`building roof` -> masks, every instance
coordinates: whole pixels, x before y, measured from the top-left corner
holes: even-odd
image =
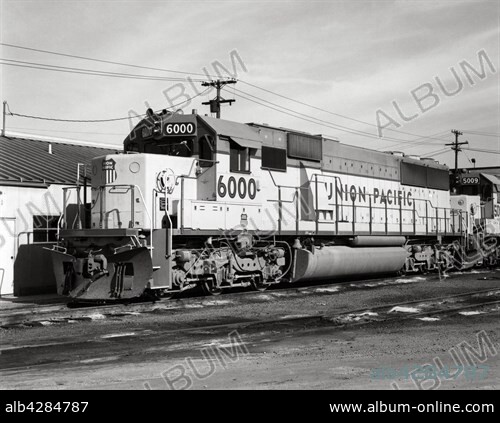
[[[77,143],[73,144],[69,141],[64,142],[5,136],[0,136],[0,185],[20,185],[75,184],[77,177],[78,162],[85,165],[87,175],[91,175],[90,163],[94,157],[111,154],[121,150],[120,145],[115,149],[105,148]],[[83,176],[84,170],[79,172]]]

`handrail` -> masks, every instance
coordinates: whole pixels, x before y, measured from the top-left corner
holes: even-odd
[[[412,197],[413,209],[403,209],[401,199],[399,204],[388,204],[387,199],[384,202],[385,206],[373,206],[371,200],[375,198],[375,194],[365,193],[362,195],[369,198],[370,205],[363,205],[354,199],[350,202],[338,198],[337,185],[337,181],[341,181],[340,177],[333,175],[327,175],[319,173],[313,173],[311,177],[307,182],[315,185],[315,206],[314,210],[316,225],[316,233],[319,233],[319,227],[318,186],[318,177],[325,178],[330,178],[335,180],[335,190],[336,203],[328,203],[329,206],[347,208],[347,210],[352,209],[352,222],[347,221],[343,223],[352,223],[354,232],[356,220],[355,212],[356,208],[375,210],[385,210],[386,214],[385,224],[387,229],[388,222],[387,213],[395,211],[399,212],[399,218],[400,232],[403,233],[403,224],[402,219],[403,213],[413,212],[413,218],[415,222],[409,223],[414,225],[414,233],[417,219],[425,219],[427,228],[425,232],[429,232],[428,225],[429,219],[435,222],[435,229],[437,234],[444,220],[444,233],[446,234],[448,230],[448,223],[450,224],[452,233],[457,233],[453,216],[456,214],[462,216],[464,211],[449,207],[443,207],[435,206],[431,200],[423,198],[416,198]],[[266,200],[269,202],[279,202],[279,217],[278,221],[281,232],[281,227],[282,213],[281,204],[291,204],[296,202],[298,197],[298,191],[305,188],[302,186],[281,185],[277,184],[270,170],[268,171],[274,186],[278,188],[279,193],[278,200]],[[290,201],[281,199],[281,188],[295,189],[295,191]],[[426,216],[421,216],[415,204],[426,204]],[[339,210],[336,211],[335,221],[329,222],[322,221],[321,224],[339,224]],[[296,220],[298,220],[298,210],[296,206]],[[431,213],[428,212],[427,206],[430,206]],[[371,231],[371,215],[370,217],[370,233]],[[338,225],[336,231],[338,233]]]
[[[98,192],[96,199],[100,197],[102,201],[102,191],[108,188],[118,188],[122,187],[127,189],[126,193],[131,190],[134,195],[130,196],[134,198],[132,198],[131,219],[132,227],[134,227],[134,215],[135,213],[133,205],[135,204],[135,190],[137,189],[142,202],[146,213],[150,223],[150,242],[151,246],[150,251],[151,258],[153,255],[153,220],[150,212],[147,205],[141,189],[137,184],[105,184],[103,185],[99,185],[95,187],[92,187],[93,190],[97,190]],[[67,191],[74,189],[79,192],[81,187],[79,185],[74,187],[69,187],[63,188],[63,196],[64,208],[63,213],[60,217],[59,222],[63,220],[67,223],[65,218],[62,217],[66,214],[66,203],[67,197],[66,195]],[[102,206],[99,212],[100,216],[100,221],[102,221],[103,213]],[[78,209],[77,213],[77,217],[79,216],[80,210]],[[59,224],[58,226],[58,238],[59,236]],[[108,192],[112,193],[111,190]],[[79,195],[77,194],[77,195],[79,199]]]
[[[275,187],[279,188],[298,189],[302,189],[305,187],[300,186],[282,185],[278,185],[275,180],[270,170],[268,170],[272,181]],[[432,209],[458,210],[460,209],[455,209],[443,207],[434,206],[431,200],[422,198],[414,197],[416,198],[411,198],[415,201],[421,201],[429,203]],[[341,181],[341,178],[335,175],[330,175],[318,173],[314,173],[310,176],[315,177],[333,178],[336,181]],[[318,184],[317,180],[313,181],[313,178],[307,180],[308,183],[313,183]],[[368,193],[367,196],[372,197],[375,195]]]

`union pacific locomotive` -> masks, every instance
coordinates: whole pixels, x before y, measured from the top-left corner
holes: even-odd
[[[263,124],[243,124],[196,114],[187,115],[165,112],[157,114],[150,111],[125,140],[123,153],[95,158],[92,163],[92,200],[84,220],[85,210],[76,207],[76,216],[65,216],[57,245],[52,252],[59,293],[80,300],[128,299],[147,294],[167,296],[199,286],[212,296],[234,287],[250,287],[260,291],[275,283],[351,277],[355,275],[427,271],[469,267],[483,264],[494,265],[499,261],[500,216],[497,207],[486,217],[480,193],[450,192],[449,168],[429,158],[422,159],[393,152],[385,153],[342,144],[338,140]],[[488,200],[496,206],[500,203],[499,185],[495,185]]]

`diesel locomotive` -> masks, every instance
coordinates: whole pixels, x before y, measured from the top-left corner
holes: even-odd
[[[421,158],[396,152],[381,152],[343,144],[336,139],[263,124],[244,124],[197,114],[155,113],[149,110],[147,115],[125,139],[123,153],[94,158],[91,171],[91,202],[71,208],[66,204],[57,245],[51,250],[59,294],[82,300],[122,300],[148,295],[167,296],[197,287],[214,296],[233,287],[250,287],[259,291],[279,282],[332,280],[354,276],[406,272],[445,271],[449,269],[498,264],[500,257],[498,242],[500,235],[500,182],[491,181],[487,199],[479,191],[469,192],[452,178],[450,191],[450,169],[430,158]],[[79,196],[84,186],[73,187]]]

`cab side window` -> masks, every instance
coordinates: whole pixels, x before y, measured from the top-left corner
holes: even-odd
[[[200,163],[199,163],[201,167],[211,167],[213,164],[215,149],[215,145],[213,137],[208,135],[204,135],[199,138],[198,144]]]
[[[230,172],[249,173],[250,171],[250,153],[249,148],[242,147],[232,141],[230,143]]]

